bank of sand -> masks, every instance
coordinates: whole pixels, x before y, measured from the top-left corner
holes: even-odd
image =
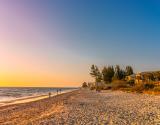
[[[42,99],[37,101],[20,104],[12,104],[14,105],[0,107],[0,124],[3,125],[61,125],[100,125],[98,124],[111,125],[156,125],[160,124],[160,96],[149,95],[143,94],[139,94],[127,93],[119,91],[107,91],[98,93],[94,91],[86,90],[77,90],[75,91],[66,93],[49,98]]]

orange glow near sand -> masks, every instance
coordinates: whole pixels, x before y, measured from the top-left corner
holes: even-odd
[[[83,65],[79,65],[64,63],[66,64],[60,63],[55,62],[57,61],[53,61],[51,65],[46,59],[33,58],[32,56],[28,57],[27,55],[23,55],[19,53],[7,52],[6,53],[2,55],[2,52],[0,57],[4,59],[0,63],[0,86],[5,87],[54,87],[74,86],[80,86],[83,81],[84,80],[89,79],[88,76],[89,76],[87,71],[84,71],[89,67],[83,67]],[[73,66],[78,68],[75,70]]]
[[[72,87],[76,86],[80,86],[81,84],[79,83],[84,82],[79,80],[81,79],[77,79],[77,81],[69,76],[65,75],[67,76],[48,76],[50,75],[46,76],[41,74],[37,75],[39,74],[34,75],[36,74],[25,75],[27,74],[0,74],[1,77],[0,82],[0,86],[3,87],[61,87],[74,86]]]
[[[82,63],[83,64],[75,64],[71,61],[66,61],[65,63],[62,59],[54,58],[57,60],[50,61],[49,58],[40,56],[38,57],[33,53],[29,54],[29,50],[28,52],[18,51],[13,48],[10,48],[9,47],[9,45],[2,43],[0,47],[1,53],[0,52],[0,57],[2,60],[0,62],[0,87],[55,87],[80,86],[84,79],[85,80],[90,79],[88,72],[88,66],[86,66]],[[9,48],[8,51],[6,48]]]

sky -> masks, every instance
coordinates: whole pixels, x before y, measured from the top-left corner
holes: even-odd
[[[160,70],[160,64],[159,52],[160,44],[160,2],[157,0],[13,0],[1,0],[0,3],[0,86],[24,86],[57,87],[80,86],[83,81],[89,82],[93,80],[89,74],[91,64],[95,64],[101,67],[107,65],[114,65],[119,64],[123,67],[126,65],[130,65],[134,67],[135,72],[155,70]]]

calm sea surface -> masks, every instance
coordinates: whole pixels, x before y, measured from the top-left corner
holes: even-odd
[[[30,97],[42,95],[47,95],[49,92],[53,94],[57,93],[57,90],[61,91],[60,90],[62,91],[60,92],[65,92],[70,91],[75,89],[77,88],[29,88],[31,87],[27,88],[29,87],[25,88],[10,88],[6,87],[8,88],[0,88],[0,102],[9,101],[18,99]]]

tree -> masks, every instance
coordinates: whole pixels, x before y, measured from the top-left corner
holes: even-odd
[[[91,70],[90,74],[92,77],[96,77],[97,76],[96,67],[97,66],[93,65],[91,66]]]
[[[125,73],[126,71],[126,76],[132,75],[133,73],[133,68],[130,66],[126,66]]]
[[[121,69],[120,72],[120,76],[119,77],[120,79],[119,80],[125,79],[126,74],[125,70]]]
[[[116,64],[115,71],[114,79],[119,80],[120,78],[120,67],[121,66],[117,65]]]
[[[107,83],[112,81],[112,77],[114,76],[114,70],[113,66],[108,66],[107,68],[105,67],[103,68],[102,73],[103,77],[103,81]]]
[[[114,79],[119,80],[121,80],[125,78],[125,71],[122,69],[121,69],[119,65],[116,65],[115,70],[115,72]]]
[[[88,87],[86,82],[85,81],[82,85],[83,89],[84,88]]]
[[[102,75],[99,70],[97,66],[93,65],[92,64],[91,69],[90,75],[95,78],[96,83],[97,82],[101,82],[102,78]]]
[[[108,82],[108,81],[107,68],[105,66],[102,71],[102,75],[103,79],[104,82]]]

